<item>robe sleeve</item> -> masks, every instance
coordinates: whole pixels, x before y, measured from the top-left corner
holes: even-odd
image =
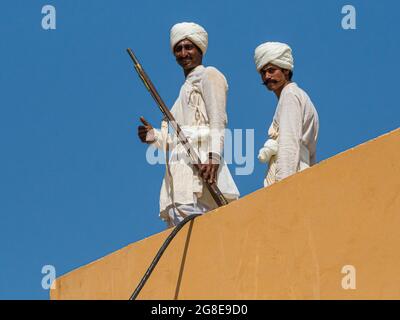
[[[168,133],[168,123],[166,122],[162,122],[161,126],[161,130],[153,128],[153,130],[149,131],[146,136],[146,140],[149,141],[154,141],[150,144],[158,149],[166,150],[165,149],[165,143],[169,145],[173,144],[173,140],[172,135]],[[162,129],[163,130],[165,130],[166,134],[167,134],[166,139],[163,139]]]
[[[208,142],[208,152],[216,153],[221,156],[223,152],[224,142],[224,131],[227,123],[226,104],[228,86],[225,78],[216,68],[209,67],[205,72],[202,82],[203,98],[209,121],[210,129],[210,134]]]
[[[277,157],[276,177],[278,181],[283,179],[297,172],[298,170],[300,159],[300,150],[302,134],[302,126],[303,112],[301,104],[297,96],[293,92],[289,92],[281,97],[278,108],[280,109],[278,113],[279,133],[278,141],[279,147]]]

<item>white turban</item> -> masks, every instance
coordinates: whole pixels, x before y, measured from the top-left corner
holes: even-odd
[[[294,67],[294,63],[291,48],[287,44],[276,42],[267,42],[260,45],[255,49],[255,53],[254,58],[257,70],[260,71],[266,64],[270,63],[280,67],[284,69],[292,70]]]
[[[203,54],[204,55],[206,53],[208,44],[208,35],[204,28],[197,24],[190,22],[183,22],[174,25],[171,29],[170,34],[170,41],[172,52],[174,49],[175,45],[183,39],[187,39],[194,43],[195,45],[199,47]]]

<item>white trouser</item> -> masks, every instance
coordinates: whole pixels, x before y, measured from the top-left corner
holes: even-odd
[[[210,208],[205,204],[199,201],[198,200],[196,204],[192,203],[193,204],[177,204],[176,207],[172,207],[168,210],[169,220],[165,223],[167,223],[167,228],[173,227],[179,224],[185,217],[186,216],[190,215],[195,214],[203,214],[210,210]],[[181,211],[185,216],[181,216],[183,215],[178,211]],[[178,208],[179,210],[175,209]]]

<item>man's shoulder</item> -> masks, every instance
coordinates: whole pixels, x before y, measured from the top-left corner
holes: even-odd
[[[219,79],[224,81],[227,82],[226,78],[222,72],[215,67],[213,66],[207,66],[205,69],[204,74],[206,78],[211,79]]]
[[[296,95],[305,93],[305,91],[303,89],[299,87],[297,83],[293,82],[291,82],[284,88],[285,94],[294,94]]]
[[[284,91],[284,95],[287,97],[294,96],[299,99],[302,100],[306,99],[310,99],[309,96],[306,91],[298,86],[297,83],[293,82],[291,83],[285,87]]]
[[[310,97],[307,93],[306,91],[301,88],[295,83],[292,83],[284,89],[288,89],[285,91],[283,100],[286,101],[288,99],[292,101],[297,101],[299,106],[302,106],[307,109],[313,109],[316,114],[316,109]]]
[[[214,73],[223,75],[221,71],[215,67],[213,66],[206,66],[205,68],[205,72],[208,73]]]

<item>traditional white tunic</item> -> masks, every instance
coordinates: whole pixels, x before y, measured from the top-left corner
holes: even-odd
[[[293,82],[285,86],[281,93],[272,123],[269,129],[269,137],[276,140],[278,144],[277,154],[271,158],[269,168],[264,183],[265,187],[283,179],[316,163],[316,149],[319,127],[319,120],[317,112],[309,96]]]
[[[201,159],[203,163],[207,162],[209,151],[222,155],[224,142],[224,130],[227,123],[226,104],[226,99],[228,87],[227,82],[223,74],[213,67],[205,67],[200,65],[189,74],[181,88],[179,96],[172,108],[171,112]],[[164,121],[161,130],[154,130],[155,146],[170,152],[169,159],[160,194],[160,217],[168,222],[168,209],[177,204],[195,204],[200,201],[212,209],[216,207],[214,201],[193,169],[189,159],[183,146],[178,141],[175,133],[168,134],[168,125]],[[217,186],[228,200],[233,200],[239,198],[239,192],[224,161],[220,164],[217,179]]]

